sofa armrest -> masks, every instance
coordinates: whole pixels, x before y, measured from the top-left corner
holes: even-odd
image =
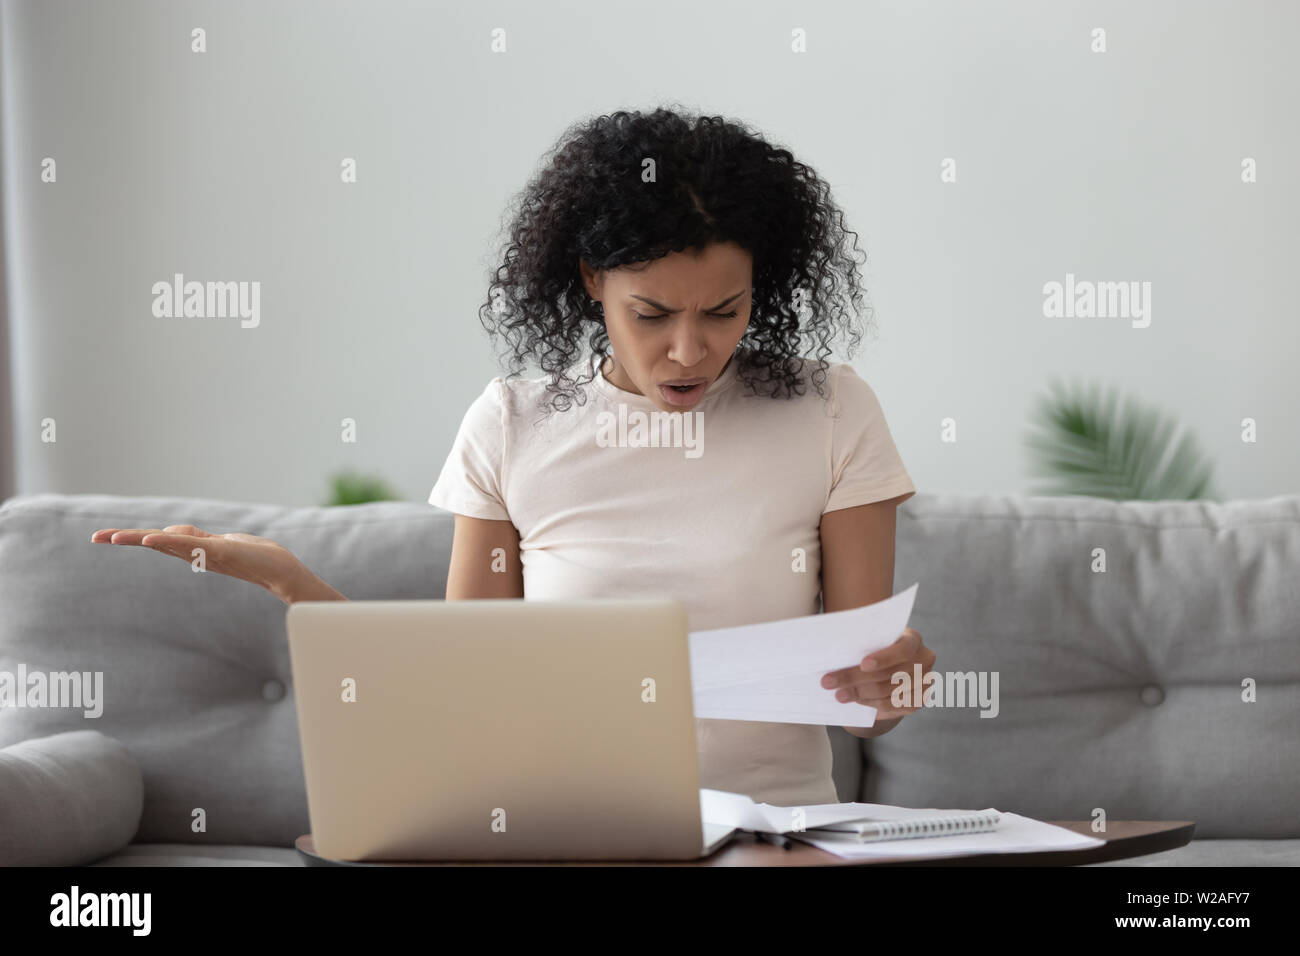
[[[140,768],[123,743],[97,731],[79,730],[23,741],[0,750],[0,866],[62,866],[83,864],[111,854],[128,844],[137,832],[143,808],[143,780]]]

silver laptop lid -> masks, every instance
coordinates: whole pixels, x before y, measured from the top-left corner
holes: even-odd
[[[319,855],[348,860],[692,859],[702,855],[702,835],[685,607],[668,599],[547,601],[521,600],[299,602],[288,607],[287,627],[312,832]]]

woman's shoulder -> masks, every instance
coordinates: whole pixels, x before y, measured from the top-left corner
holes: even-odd
[[[492,419],[505,428],[512,428],[526,423],[537,424],[539,420],[551,419],[547,412],[552,408],[555,392],[549,388],[552,382],[550,375],[525,376],[516,374],[494,376],[473,403],[470,412],[481,420]],[[577,391],[589,391],[589,385]]]
[[[875,391],[866,379],[849,362],[839,362],[832,365],[828,372],[828,384],[829,402],[832,416],[838,419],[847,414],[855,418],[864,417],[873,417],[880,414],[880,406]]]
[[[852,384],[844,385],[843,380],[857,376],[849,363],[804,356],[789,357],[779,363],[751,356],[744,363],[751,368],[755,383],[754,389],[741,389],[747,396],[756,395],[772,398],[800,399],[811,406],[819,405],[830,414],[838,414],[835,410],[839,389],[859,387]]]

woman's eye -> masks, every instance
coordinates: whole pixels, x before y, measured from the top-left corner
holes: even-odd
[[[664,317],[664,315],[645,315],[634,310],[634,315],[639,319],[649,321],[656,320]],[[736,317],[738,314],[737,310],[727,313],[714,313],[713,316],[719,318],[728,319]]]

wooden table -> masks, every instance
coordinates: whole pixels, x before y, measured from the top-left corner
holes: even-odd
[[[788,850],[760,841],[747,831],[736,834],[730,843],[710,856],[699,860],[676,861],[483,861],[362,863],[327,859],[316,854],[311,834],[298,837],[294,845],[309,866],[595,866],[941,866],[1070,866],[1136,857],[1177,848],[1190,843],[1196,823],[1189,821],[1108,821],[1107,833],[1093,833],[1088,821],[1045,821],[1081,834],[1105,839],[1105,845],[1086,849],[1015,853],[980,854],[927,860],[900,858],[861,860],[845,859],[798,841]]]

